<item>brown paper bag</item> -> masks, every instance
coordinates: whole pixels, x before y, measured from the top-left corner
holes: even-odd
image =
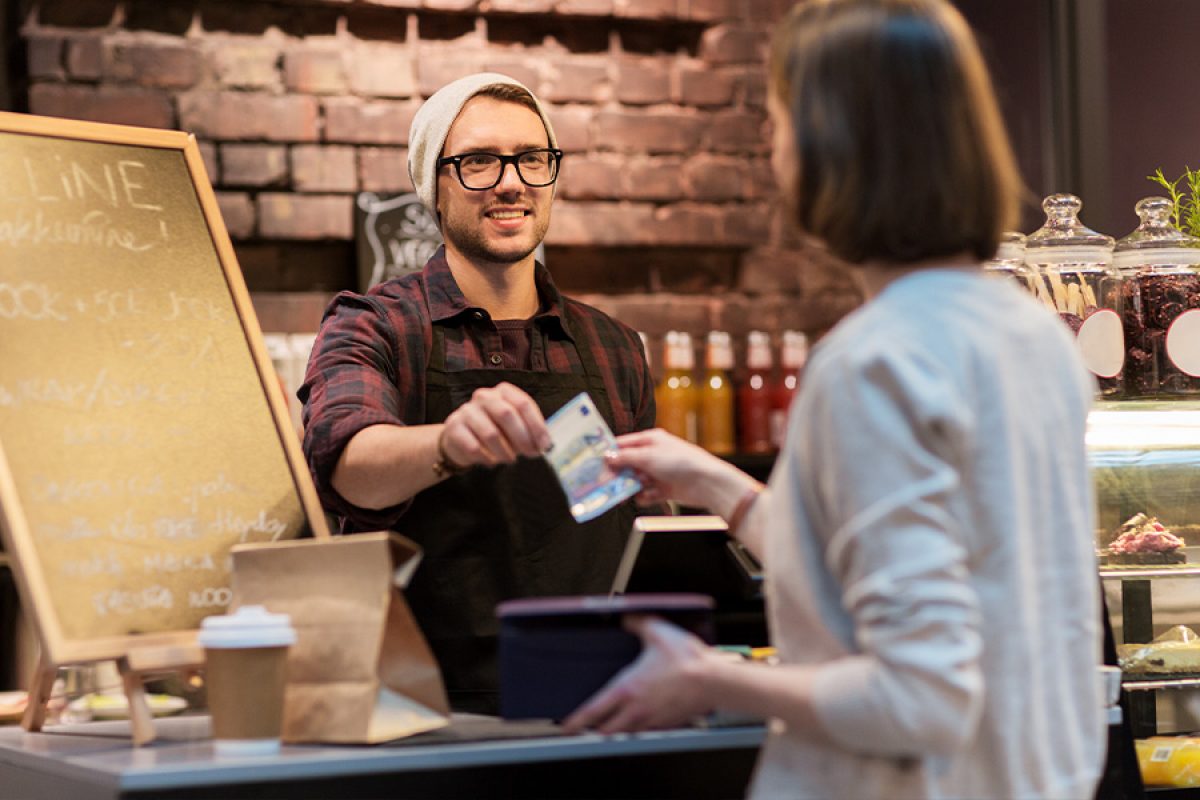
[[[400,591],[420,561],[419,547],[399,534],[383,532],[324,539],[311,539],[237,546],[233,549],[232,608],[258,603],[273,612],[290,614],[298,642],[290,649],[284,715],[283,740],[293,742],[378,743],[442,727],[448,723],[449,707],[437,664]]]

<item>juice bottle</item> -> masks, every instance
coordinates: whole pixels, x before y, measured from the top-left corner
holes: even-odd
[[[700,389],[701,419],[700,423],[701,445],[714,454],[725,455],[732,454],[735,450],[734,423],[734,390],[731,377],[734,361],[731,337],[726,331],[711,331],[707,338],[705,365],[706,371],[704,382]]]
[[[770,340],[767,333],[760,331],[751,331],[748,336],[747,357],[747,375],[737,388],[739,451],[746,453],[769,453],[775,449],[771,435],[771,413],[772,393],[775,388],[771,373],[773,362]]]
[[[698,442],[698,398],[692,375],[695,359],[690,335],[685,332],[671,331],[666,334],[663,360],[664,376],[656,391],[657,425],[665,430],[693,443]]]
[[[800,372],[807,358],[808,344],[806,335],[802,332],[789,330],[784,332],[781,359],[782,376],[772,392],[771,429],[771,439],[777,449],[782,447],[786,436],[788,412],[794,395],[799,386]]]

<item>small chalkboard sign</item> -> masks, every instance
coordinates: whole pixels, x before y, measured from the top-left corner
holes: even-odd
[[[383,195],[367,192],[358,194],[355,206],[355,224],[359,285],[362,292],[384,281],[412,272],[420,271],[443,241],[435,219],[416,194]]]
[[[224,610],[230,599],[230,549],[234,544],[329,534],[269,359],[249,297],[192,135],[0,113],[0,531],[42,648],[39,680],[54,666],[105,659],[127,659],[132,652],[192,647],[202,618]]]

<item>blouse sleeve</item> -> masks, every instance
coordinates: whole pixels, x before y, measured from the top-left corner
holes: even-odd
[[[854,622],[853,654],[820,666],[813,687],[815,711],[830,735],[848,750],[880,755],[950,754],[964,747],[974,732],[982,709],[981,635],[978,599],[968,579],[966,536],[961,523],[961,466],[974,438],[972,416],[962,394],[940,367],[917,354],[861,354],[822,364],[821,374],[807,376],[824,391],[806,392],[800,448],[808,475],[815,522],[827,567],[842,590],[841,603]]]

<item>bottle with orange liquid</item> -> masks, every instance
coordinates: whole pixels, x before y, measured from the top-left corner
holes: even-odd
[[[771,441],[777,449],[782,447],[786,436],[788,412],[794,395],[799,387],[800,371],[807,359],[808,343],[806,335],[798,331],[788,330],[783,332],[783,341],[781,353],[781,378],[772,393],[771,428]]]
[[[734,361],[732,343],[729,333],[722,331],[713,331],[708,334],[706,347],[704,384],[700,387],[700,444],[714,454],[729,455],[735,451],[734,419],[734,389],[731,377]]]
[[[772,393],[775,387],[772,376],[773,358],[769,335],[761,331],[751,331],[748,335],[746,364],[748,373],[738,386],[737,394],[739,450],[744,453],[762,454],[771,452],[775,449],[771,435],[771,413]]]
[[[664,376],[656,391],[657,425],[675,435],[694,443],[698,442],[698,398],[692,375],[695,365],[695,356],[690,335],[685,332],[671,331],[666,334],[663,358]]]

